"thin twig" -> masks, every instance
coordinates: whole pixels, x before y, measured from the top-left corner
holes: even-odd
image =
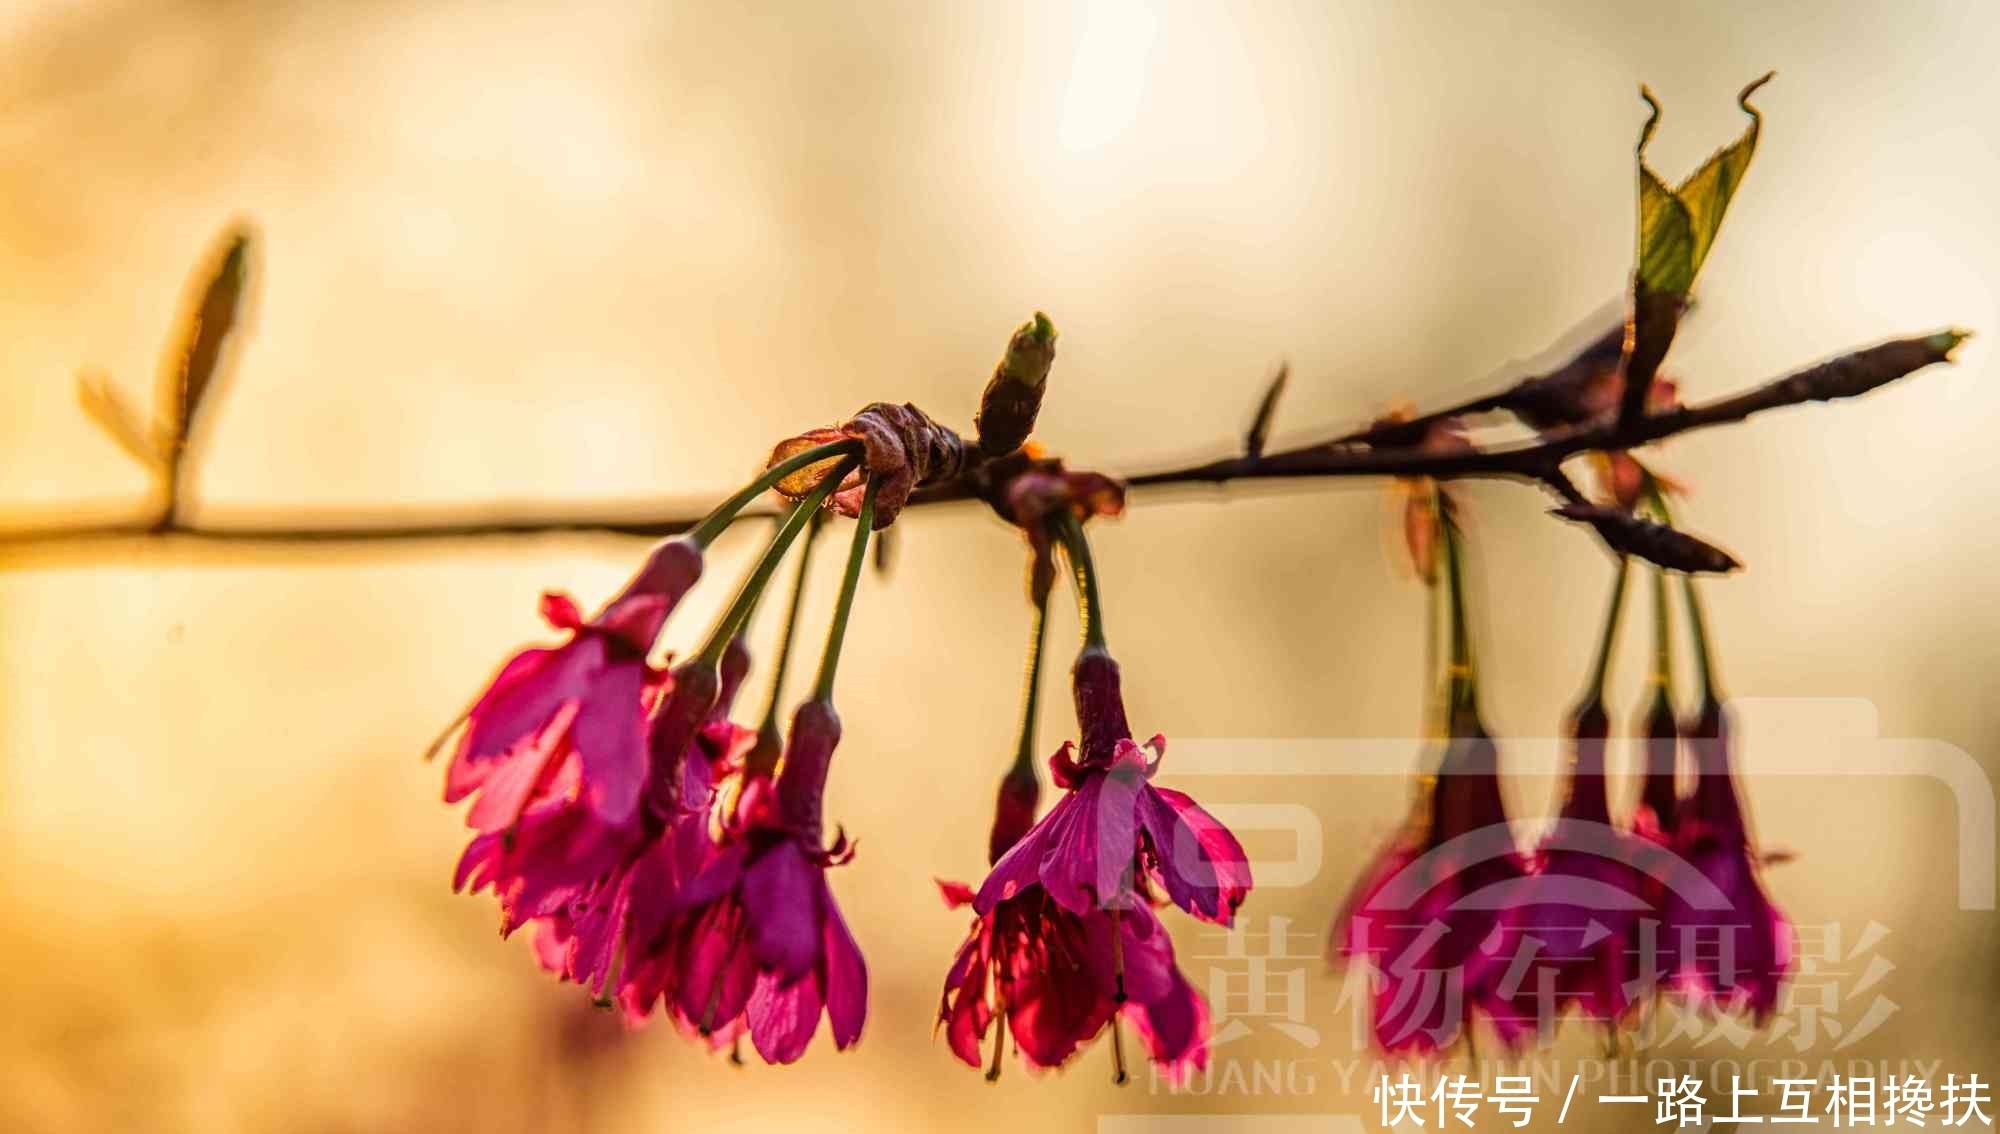
[[[1563,471],[1564,462],[1581,453],[1629,449],[1701,429],[1737,423],[1761,412],[1809,402],[1857,396],[1949,357],[1966,333],[1944,331],[1880,344],[1712,402],[1650,414],[1628,424],[1617,421],[1552,430],[1533,441],[1459,451],[1324,442],[1256,456],[1245,454],[1131,476],[1129,486],[1140,490],[1179,485],[1366,477],[1499,478],[1541,484],[1569,505],[1584,502],[1584,496]],[[93,525],[0,532],[0,547],[154,536],[170,536],[220,542],[310,544],[409,541],[562,533],[596,533],[658,538],[687,530],[704,514],[701,509],[616,517],[518,517],[361,523],[212,526],[181,518],[171,506],[166,513]],[[922,505],[985,497],[977,459],[955,482],[931,486],[910,501]],[[1464,405],[1501,404],[1488,397]]]

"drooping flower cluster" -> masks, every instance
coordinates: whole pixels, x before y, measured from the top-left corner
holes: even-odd
[[[823,875],[852,854],[844,837],[824,848],[820,798],[840,728],[830,700],[837,633],[812,698],[795,713],[781,768],[747,769],[745,758],[758,736],[728,717],[751,663],[741,632],[775,565],[847,474],[845,465],[827,473],[786,521],[704,648],[667,671],[649,661],[655,640],[676,603],[700,575],[704,531],[660,545],[634,581],[593,620],[583,621],[569,600],[553,596],[543,604],[551,623],[572,634],[561,646],[518,653],[473,706],[447,774],[447,801],[476,794],[467,821],[477,832],[459,861],[456,888],[492,892],[501,907],[503,935],[531,926],[538,962],[641,1023],[658,1007],[686,1031],[721,1047],[746,1037],[767,1062],[799,1059],[825,1014],[838,1048],[857,1041],[865,1018],[866,968]],[[851,447],[837,441],[778,462],[759,486],[811,461],[848,456]],[[873,492],[868,491],[851,560],[865,549]],[[851,570],[835,618],[843,626],[854,590]]]
[[[954,1055],[977,1069],[988,1034],[995,1036],[988,1078],[997,1077],[1007,1034],[1023,1061],[1034,1070],[1061,1067],[1106,1029],[1111,1031],[1116,1079],[1126,1079],[1121,1023],[1136,1030],[1149,1061],[1171,1080],[1206,1066],[1209,1029],[1208,1005],[1176,964],[1173,944],[1155,909],[1169,903],[1202,920],[1228,927],[1252,885],[1247,860],[1234,836],[1188,796],[1152,783],[1165,752],[1165,738],[1156,736],[1143,747],[1133,740],[1122,698],[1120,669],[1104,644],[1102,614],[1082,521],[1096,515],[1117,514],[1123,488],[1105,478],[1050,469],[1019,478],[1007,506],[1031,548],[1030,593],[1036,608],[1021,736],[1015,764],[1001,781],[989,850],[992,870],[977,891],[960,883],[940,882],[948,906],[971,907],[976,917],[946,976],[938,1019]],[[1039,789],[1031,758],[1052,547],[1061,546],[1073,569],[1086,642],[1072,669],[1072,687],[1081,744],[1066,742],[1047,762],[1061,798],[1040,821],[1033,820]]]
[[[1702,702],[1687,726],[1677,723],[1672,699],[1664,575],[1656,576],[1656,619],[1661,637],[1644,725],[1647,768],[1631,832],[1614,825],[1604,781],[1609,722],[1602,698],[1626,578],[1623,564],[1586,695],[1569,716],[1570,763],[1557,818],[1529,854],[1517,849],[1496,779],[1497,748],[1480,723],[1465,637],[1459,535],[1448,506],[1440,509],[1439,535],[1446,552],[1454,650],[1446,684],[1447,737],[1435,774],[1422,779],[1413,817],[1364,873],[1334,927],[1330,950],[1337,960],[1365,962],[1374,981],[1373,1038],[1385,1051],[1425,1053],[1448,1047],[1482,1017],[1508,1047],[1548,1035],[1569,1010],[1617,1032],[1637,1007],[1664,993],[1749,1013],[1759,1025],[1771,1015],[1790,964],[1790,928],[1762,890],[1728,757],[1727,732],[1691,582],[1685,584],[1701,662]],[[1697,769],[1692,794],[1677,791],[1679,762],[1691,752]]]
[[[832,702],[833,676],[870,534],[937,488],[982,499],[1027,535],[1035,619],[1020,743],[998,791],[983,883],[939,882],[949,907],[970,909],[972,923],[946,974],[937,1020],[955,1056],[996,1076],[1008,1041],[1030,1069],[1061,1068],[1107,1031],[1119,1082],[1127,1078],[1123,1029],[1136,1032],[1147,1060],[1171,1081],[1207,1066],[1211,1009],[1179,966],[1162,910],[1230,927],[1253,882],[1238,839],[1188,795],[1155,784],[1166,742],[1133,740],[1083,525],[1122,510],[1124,485],[1024,446],[1054,338],[1042,317],[1018,332],[994,382],[1002,394],[977,461],[958,436],[911,407],[874,404],[837,429],[811,431],[778,446],[766,472],[684,537],[657,546],[634,578],[591,619],[564,595],[545,595],[542,614],[566,639],[514,655],[469,710],[445,780],[447,801],[467,801],[473,836],[458,865],[455,887],[494,894],[504,935],[529,928],[540,965],[640,1024],[658,1012],[715,1050],[750,1047],[772,1064],[800,1059],[824,1017],[838,1049],[857,1042],[866,1020],[867,968],[826,877],[854,853],[843,831],[828,842],[821,801],[842,727]],[[1628,831],[1615,824],[1604,781],[1610,722],[1602,697],[1625,581],[1623,564],[1589,687],[1567,722],[1571,761],[1557,819],[1530,849],[1516,844],[1499,781],[1499,746],[1481,717],[1467,614],[1463,535],[1443,482],[1407,481],[1403,530],[1419,574],[1448,595],[1450,654],[1435,679],[1436,766],[1420,779],[1410,819],[1370,864],[1336,922],[1329,952],[1371,970],[1374,1037],[1385,1050],[1423,1054],[1448,1048],[1484,1021],[1509,1048],[1548,1034],[1569,1010],[1616,1028],[1640,1005],[1667,994],[1768,1018],[1790,967],[1789,927],[1764,893],[1731,767],[1727,731],[1691,582],[1685,592],[1702,666],[1700,707],[1685,725],[1676,715],[1666,651],[1665,575],[1657,575],[1655,696],[1646,713],[1646,782]],[[806,540],[762,728],[736,724],[730,713],[751,666],[745,628],[786,550],[830,509],[858,521],[814,690],[780,731],[777,713],[812,538]],[[703,645],[669,669],[652,661],[663,625],[702,572],[705,547],[751,499],[773,489],[797,502]],[[1060,798],[1040,819],[1035,733],[1046,607],[1059,555],[1073,577],[1084,641],[1071,673],[1079,736],[1046,760]],[[1526,420],[1554,405],[1562,428],[1588,427],[1613,412],[1604,376],[1591,372],[1565,386],[1523,384],[1508,405]],[[1359,445],[1393,435],[1434,456],[1476,455],[1455,414],[1379,422]],[[1658,480],[1636,463],[1622,469],[1652,499],[1662,522],[1621,521],[1668,532]],[[1693,791],[1680,792],[1682,756],[1692,754]]]
[[[857,1041],[865,1018],[867,976],[862,957],[827,885],[825,870],[852,857],[844,835],[830,849],[821,846],[820,794],[841,727],[831,706],[817,701],[802,705],[794,716],[782,775],[775,783],[761,778],[745,784],[720,840],[678,890],[669,917],[659,924],[634,925],[632,943],[642,961],[620,992],[628,1012],[642,1018],[657,1001],[664,1001],[678,1022],[721,1048],[747,1031],[760,1055],[772,1063],[791,1063],[802,1055],[825,1009],[836,1046],[843,1049]]]

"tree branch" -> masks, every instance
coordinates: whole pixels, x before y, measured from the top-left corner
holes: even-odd
[[[1140,490],[1177,485],[1364,477],[1501,478],[1537,483],[1569,506],[1589,503],[1561,467],[1570,457],[1587,452],[1629,449],[1696,430],[1741,422],[1758,413],[1799,404],[1856,397],[1932,364],[1946,361],[1968,332],[1947,330],[1872,346],[1713,402],[1646,415],[1628,424],[1618,420],[1552,429],[1535,441],[1455,452],[1424,451],[1408,445],[1369,444],[1354,438],[1389,436],[1381,427],[1275,453],[1239,456],[1140,474],[1129,479],[1130,486]],[[0,547],[168,536],[215,542],[281,544],[352,544],[565,533],[592,533],[658,538],[684,531],[699,520],[704,510],[598,515],[515,516],[283,525],[206,525],[183,517],[175,500],[159,514],[97,524],[0,532]],[[1019,453],[996,459],[973,459],[954,481],[928,486],[911,499],[913,505],[972,499],[991,500],[1009,462],[1020,462]],[[1561,370],[1416,421],[1521,404],[1521,393],[1559,378]],[[1577,362],[1600,346],[1594,343]]]
[[[1440,479],[1491,477],[1523,479],[1549,484],[1563,462],[1579,453],[1631,449],[1687,432],[1740,422],[1760,412],[1813,401],[1828,401],[1861,395],[1931,364],[1945,362],[1970,332],[1946,330],[1912,338],[1894,340],[1825,362],[1745,392],[1702,405],[1649,414],[1627,424],[1616,421],[1552,430],[1533,442],[1458,452],[1416,453],[1408,449],[1333,442],[1305,446],[1255,458],[1237,457],[1134,476],[1128,482],[1134,488],[1193,482],[1220,483],[1242,479],[1378,476],[1427,476]]]

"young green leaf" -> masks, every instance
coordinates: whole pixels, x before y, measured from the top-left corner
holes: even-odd
[[[1644,153],[1662,114],[1653,92],[1642,86],[1641,94],[1652,112],[1642,130],[1636,151],[1639,197],[1637,262],[1634,273],[1631,322],[1626,339],[1625,385],[1621,399],[1621,420],[1628,423],[1642,417],[1650,384],[1672,341],[1684,305],[1754,154],[1761,126],[1761,115],[1747,99],[1774,76],[1769,72],[1742,89],[1737,102],[1751,121],[1737,141],[1719,150],[1677,187],[1670,188],[1648,164]]]
[[[1688,294],[1717,234],[1729,205],[1753,158],[1761,126],[1761,114],[1747,99],[1774,76],[1771,72],[1743,88],[1737,103],[1752,120],[1735,142],[1719,150],[1676,188],[1671,189],[1646,163],[1645,150],[1660,117],[1660,107],[1650,91],[1642,87],[1642,96],[1653,111],[1642,131],[1637,150],[1640,200],[1637,278],[1651,291],[1681,295]]]

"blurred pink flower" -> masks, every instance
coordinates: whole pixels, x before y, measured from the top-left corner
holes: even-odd
[[[1605,751],[1610,725],[1602,705],[1592,700],[1570,720],[1572,761],[1558,819],[1537,847],[1513,917],[1503,923],[1501,956],[1509,962],[1496,993],[1510,1004],[1520,1025],[1547,1034],[1568,1008],[1575,1007],[1586,1018],[1615,1028],[1632,1003],[1628,985],[1629,955],[1636,922],[1649,908],[1638,864],[1646,856],[1643,843],[1612,825],[1605,783]]]
[[[1335,958],[1367,963],[1374,971],[1373,1035],[1384,1051],[1424,1054],[1443,1049],[1458,1038],[1476,1009],[1488,1017],[1507,1044],[1517,1043],[1533,1030],[1507,994],[1506,926],[1526,884],[1527,865],[1514,843],[1498,782],[1496,745],[1474,713],[1456,713],[1438,770],[1410,823],[1387,844],[1361,878],[1335,921],[1329,947]]]
[[[1707,699],[1686,729],[1698,772],[1693,793],[1681,802],[1681,817],[1674,844],[1679,856],[1720,894],[1723,900],[1704,899],[1706,887],[1667,887],[1660,912],[1665,971],[1670,987],[1695,1001],[1745,1011],[1761,1026],[1774,1013],[1793,962],[1792,927],[1764,890],[1731,764],[1729,729],[1723,709],[1714,699]]]

